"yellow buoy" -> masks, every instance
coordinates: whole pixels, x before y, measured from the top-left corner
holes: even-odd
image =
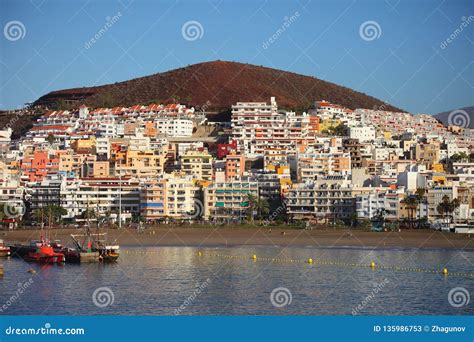
[[[198,256],[202,256],[202,252],[198,252]]]
[[[307,262],[309,263],[307,264],[312,264],[313,263],[313,259],[311,258],[309,258]]]
[[[254,255],[252,255],[252,259],[255,260],[257,259],[257,257],[254,253]]]
[[[449,274],[448,273],[448,269],[447,268],[443,268],[442,274],[443,273],[445,275]]]
[[[372,261],[370,265],[371,268],[375,268],[375,266],[376,266],[374,261]]]

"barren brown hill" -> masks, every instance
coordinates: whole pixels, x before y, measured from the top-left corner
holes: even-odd
[[[400,109],[390,106],[375,98],[348,88],[341,86],[312,77],[260,66],[234,62],[214,61],[192,65],[169,71],[118,83],[92,87],[78,88],[54,91],[38,99],[35,104],[46,105],[51,108],[71,108],[83,103],[92,107],[132,106],[136,104],[165,103],[174,101],[198,107],[206,106],[206,110],[217,113],[230,110],[231,105],[239,101],[269,101],[270,96],[275,96],[280,107],[290,109],[306,110],[314,101],[323,99],[352,108],[376,108],[382,106],[386,110],[400,111]]]

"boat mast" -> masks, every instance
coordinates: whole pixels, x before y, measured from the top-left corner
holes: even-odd
[[[119,229],[123,228],[122,227],[121,213],[122,207],[122,200],[121,196],[122,188],[122,180],[121,173],[119,173],[119,211],[118,215],[119,221]]]

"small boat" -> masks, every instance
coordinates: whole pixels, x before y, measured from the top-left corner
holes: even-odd
[[[0,239],[0,257],[5,257],[10,256],[10,247],[6,246],[3,240]]]
[[[99,260],[105,263],[112,263],[117,261],[119,257],[119,246],[117,245],[106,245],[103,247],[99,248],[99,253],[100,255]]]

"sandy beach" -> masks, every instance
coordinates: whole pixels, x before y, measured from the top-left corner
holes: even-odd
[[[414,248],[435,248],[464,250],[469,249],[474,249],[474,236],[470,236],[427,230],[410,230],[399,232],[384,232],[378,233],[365,231],[338,229],[312,230],[273,228],[249,228],[213,227],[191,228],[163,226],[146,229],[144,232],[138,232],[134,229],[124,228],[120,230],[114,229],[106,230],[108,243],[116,243],[124,246],[200,246],[204,247],[219,246],[261,245],[278,246],[313,246],[317,247],[346,246],[366,248],[389,248],[393,247]],[[7,243],[15,241],[27,242],[32,239],[39,239],[41,233],[37,230],[0,231],[0,237]],[[78,234],[83,231],[79,229],[51,229],[49,238],[59,240],[66,245],[70,242],[70,234]]]

